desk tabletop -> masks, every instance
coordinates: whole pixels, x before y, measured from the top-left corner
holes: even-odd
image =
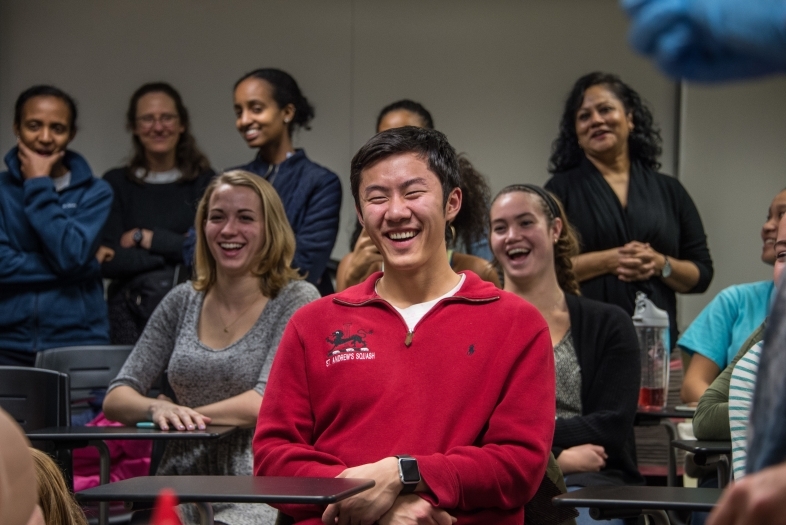
[[[687,419],[695,416],[695,410],[681,410],[674,407],[665,407],[662,409],[637,409],[636,416],[636,420],[658,420],[666,418],[683,418]]]
[[[646,486],[599,486],[585,488],[557,496],[552,499],[553,504],[557,506],[582,507],[605,509],[626,509],[639,510],[643,509],[660,510],[684,510],[707,511],[712,510],[724,489]]]
[[[708,455],[717,454],[727,454],[731,453],[731,441],[693,440],[674,440],[671,442],[674,447],[696,454],[704,454]]]
[[[142,476],[95,487],[76,493],[77,500],[81,502],[99,501],[153,502],[161,490],[167,488],[174,490],[180,502],[203,502],[326,504],[336,502],[373,487],[375,481],[367,479],[334,478],[277,477],[236,476]]]
[[[26,435],[29,440],[66,441],[87,440],[180,440],[203,439],[220,439],[233,433],[238,427],[208,425],[205,430],[182,431],[138,428],[134,427],[50,427],[38,430],[27,432]]]

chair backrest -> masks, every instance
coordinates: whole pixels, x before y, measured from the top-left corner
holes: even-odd
[[[70,378],[70,396],[73,403],[84,405],[86,400],[91,396],[91,392],[107,388],[109,382],[117,376],[133,347],[132,345],[97,345],[95,346],[79,346],[54,348],[38,352],[36,358],[35,367],[44,369],[53,370],[68,374]]]
[[[0,406],[11,415],[22,428],[26,432],[54,426],[70,426],[70,416],[69,378],[67,374],[54,371],[23,367],[12,367],[0,366]]]

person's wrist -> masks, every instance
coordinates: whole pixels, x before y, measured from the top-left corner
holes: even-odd
[[[150,250],[152,246],[153,231],[145,229],[142,229],[142,239],[140,243],[141,247],[147,250]]]
[[[45,178],[49,176],[48,174],[44,173],[37,174],[37,172],[33,172],[32,174],[23,174],[24,179],[26,180],[41,179]]]
[[[573,453],[570,449],[564,449],[557,459],[557,462],[564,474],[568,474],[574,472],[574,468]]]
[[[156,407],[155,408],[155,403],[151,403],[148,407],[146,414],[146,421],[153,421]]]
[[[152,421],[157,411],[162,409],[166,404],[172,404],[165,400],[155,399],[148,405],[147,415],[149,420]]]
[[[619,266],[619,248],[613,248],[606,251],[606,267],[607,273],[616,274],[617,270]]]
[[[137,228],[134,232],[132,238],[134,244],[137,248],[141,247],[142,242],[143,238],[143,233],[141,228]]]
[[[668,256],[665,255],[661,255],[662,259],[662,263],[658,271],[658,275],[662,278],[667,278],[671,275],[672,271],[672,267],[670,262]]]
[[[384,481],[386,489],[395,494],[399,494],[404,487],[399,475],[398,464],[398,460],[395,456],[384,459],[386,466],[385,471],[386,475]]]

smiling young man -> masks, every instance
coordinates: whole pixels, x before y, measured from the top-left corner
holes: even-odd
[[[416,523],[523,524],[524,505],[534,494],[544,474],[554,430],[555,398],[553,354],[546,322],[532,306],[469,273],[456,274],[449,266],[445,241],[446,225],[461,207],[456,153],[440,132],[406,126],[375,135],[354,157],[351,167],[351,184],[358,216],[384,258],[384,273],[375,273],[363,283],[303,307],[292,318],[281,341],[261,409],[254,440],[255,474],[270,476],[308,476],[370,478],[377,482],[373,489],[323,509],[313,506],[279,506],[301,524],[388,524],[404,518]]]

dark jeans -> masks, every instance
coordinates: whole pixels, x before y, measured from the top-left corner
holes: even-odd
[[[713,473],[701,478],[698,483],[698,488],[718,488],[718,484],[717,473]],[[704,525],[709,515],[707,512],[692,512],[689,523],[692,525]]]

